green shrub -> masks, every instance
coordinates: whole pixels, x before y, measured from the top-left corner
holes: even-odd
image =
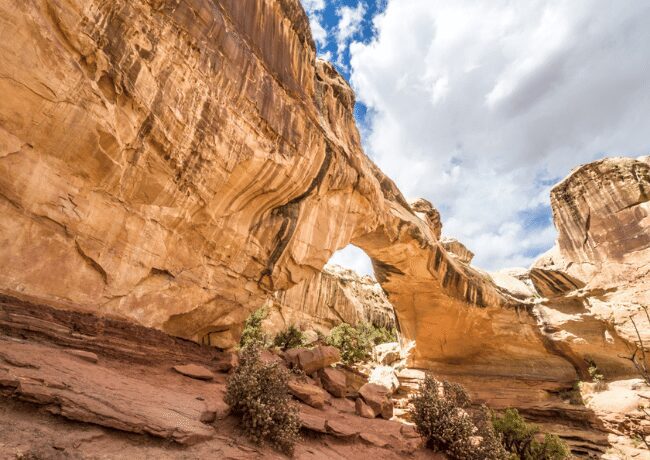
[[[560,391],[557,395],[563,400],[568,400],[571,405],[584,405],[584,400],[583,402],[580,383],[578,381],[573,384],[572,388]]]
[[[249,438],[256,443],[268,442],[275,447],[290,455],[293,453],[294,446],[299,437],[300,422],[296,405],[292,401],[287,387],[288,371],[277,363],[265,363],[260,360],[258,346],[250,345],[243,348],[240,359],[240,363],[228,380],[225,401],[230,407],[234,414],[241,416],[242,427]]]
[[[604,391],[608,389],[608,384],[604,379],[604,375],[600,371],[594,361],[588,361],[589,365],[588,371],[594,385],[595,383],[594,388],[596,392]]]
[[[398,341],[396,330],[395,328],[387,329],[383,327],[375,327],[374,325],[367,323],[360,323],[357,327],[361,334],[365,334],[372,343],[374,345],[378,345],[383,343],[394,342]]]
[[[283,350],[300,347],[304,344],[305,340],[304,334],[298,329],[294,325],[290,325],[286,330],[280,332],[275,336],[274,341],[274,345],[281,348]]]
[[[397,337],[395,329],[388,330],[384,328],[378,328],[371,324],[367,323],[361,323],[356,326],[352,326],[346,323],[342,323],[331,330],[329,337],[326,340],[327,344],[337,347],[341,353],[342,361],[348,364],[353,364],[358,362],[367,361],[370,357],[373,346],[382,343],[397,341]]]
[[[452,459],[463,460],[500,460],[508,458],[491,423],[485,407],[477,411],[471,409],[471,400],[461,385],[450,383],[446,381],[438,382],[427,374],[419,392],[411,401],[413,407],[411,413],[418,432],[426,439],[427,446],[436,451],[444,453]]]
[[[240,340],[240,348],[245,348],[251,346],[260,346],[262,347],[266,345],[267,339],[262,327],[262,321],[267,317],[268,313],[266,308],[262,307],[254,312],[246,319]]]
[[[358,327],[354,327],[346,323],[342,323],[331,330],[329,337],[327,339],[327,344],[337,347],[340,351],[342,361],[347,364],[354,364],[354,363],[367,360],[370,356],[372,350],[373,344],[366,330]]]
[[[564,442],[560,440],[557,436],[546,434],[542,442],[537,441],[540,431],[538,426],[526,422],[516,409],[507,409],[502,416],[493,415],[493,424],[496,431],[501,435],[503,444],[507,451],[513,453],[515,459],[528,460],[561,460],[570,458],[570,451]]]

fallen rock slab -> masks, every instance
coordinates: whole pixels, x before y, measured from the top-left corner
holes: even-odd
[[[366,418],[374,419],[376,417],[376,413],[364,402],[362,398],[357,398],[355,402],[355,413],[360,416]]]
[[[321,409],[330,398],[327,392],[321,388],[313,384],[295,379],[289,381],[288,384],[289,392],[295,397],[306,404],[315,408]]]
[[[319,346],[312,349],[298,348],[288,350],[284,355],[287,363],[302,370],[308,375],[333,364],[340,361],[340,353],[337,348],[330,346]]]
[[[175,371],[185,376],[196,379],[209,381],[214,379],[214,373],[208,369],[202,366],[194,364],[190,364],[186,365],[179,365],[172,367]]]
[[[334,368],[324,368],[319,373],[321,383],[324,389],[337,398],[344,398],[347,394],[347,386],[345,374],[339,370]]]
[[[51,413],[75,420],[135,433],[147,433],[151,435],[172,440],[180,444],[189,445],[212,438],[215,433],[214,429],[200,422],[205,410],[205,403],[181,391],[175,391],[121,374],[115,370],[80,360],[66,352],[38,345],[0,339],[0,394],[44,406]],[[19,367],[11,363],[23,363]]]
[[[360,430],[356,427],[345,420],[341,420],[334,418],[330,419],[325,421],[326,428],[328,433],[340,438],[344,438],[351,439],[356,437],[360,434]]]
[[[326,416],[322,413],[317,410],[307,406],[304,406],[300,408],[299,416],[302,428],[311,431],[319,433],[327,433],[326,424]]]
[[[391,391],[384,386],[372,383],[369,383],[360,388],[359,393],[364,402],[371,408],[376,415],[381,415],[382,418],[389,419],[393,416],[393,403],[389,396]]]

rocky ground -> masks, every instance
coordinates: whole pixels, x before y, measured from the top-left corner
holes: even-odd
[[[63,458],[105,459],[120,458],[279,458],[283,456],[270,449],[252,445],[239,433],[237,422],[223,402],[227,373],[232,366],[232,355],[118,320],[98,319],[92,315],[58,310],[5,296],[0,303],[0,453],[1,459],[32,458],[54,459]],[[407,454],[413,458],[431,458],[431,454],[420,449],[421,441],[411,426],[379,418],[363,418],[356,415],[354,399],[329,396],[321,410],[299,403],[303,438],[296,450],[296,458],[349,458],[356,455],[378,458],[400,458]],[[271,354],[266,359],[280,359]]]

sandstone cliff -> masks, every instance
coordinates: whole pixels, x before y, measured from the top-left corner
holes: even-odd
[[[0,81],[0,184],[1,208],[0,287],[59,306],[121,317],[189,339],[234,344],[244,318],[273,292],[289,288],[318,274],[333,252],[353,242],[372,257],[377,276],[395,308],[404,338],[418,342],[413,362],[420,365],[468,362],[486,372],[504,365],[516,375],[544,377],[550,367],[565,380],[573,370],[560,359],[549,355],[540,340],[535,321],[492,284],[489,278],[450,256],[438,240],[438,222],[425,203],[413,210],[394,185],[362,152],[353,114],[354,94],[332,66],[316,59],[305,16],[296,0],[210,1],[33,1],[1,0],[0,11],[6,20],[0,34],[3,77]]]
[[[321,270],[334,252],[353,242],[372,258],[376,277],[394,310],[402,339],[416,342],[409,364],[464,382],[482,399],[497,407],[518,406],[530,414],[565,415],[583,425],[593,423],[587,410],[564,403],[557,395],[585,375],[585,360],[592,360],[611,378],[631,374],[629,362],[619,357],[635,339],[628,316],[650,302],[649,158],[604,160],[579,168],[553,190],[552,204],[559,235],[557,246],[528,272],[485,273],[470,266],[472,253],[456,240],[441,240],[440,215],[426,199],[408,203],[394,184],[363,153],[353,114],[354,92],[330,64],[317,59],[307,20],[298,0],[115,0],[0,0],[0,266],[0,291],[64,310],[84,311],[100,317],[113,317],[226,349],[236,343],[245,316],[273,297],[283,322],[309,314],[326,326],[339,319],[360,317],[358,301],[377,292],[378,288]],[[377,318],[385,315],[386,298],[378,299]],[[20,321],[20,315],[12,314],[3,328]]]
[[[650,327],[644,315],[637,314],[642,306],[650,306],[650,161],[647,156],[636,160],[629,158],[610,158],[582,166],[553,188],[551,200],[558,237],[556,246],[536,262],[530,271],[530,278],[540,294],[547,299],[538,308],[545,327],[556,342],[561,342],[575,357],[576,366],[586,372],[586,361],[593,361],[608,378],[615,378],[633,374],[630,363],[620,356],[630,356],[633,344],[638,341],[630,317],[634,317],[644,341],[650,340]]]
[[[285,329],[288,325],[295,325],[304,330],[315,330],[327,335],[333,327],[344,322],[353,325],[364,322],[380,327],[391,328],[395,327],[395,313],[380,285],[369,276],[361,276],[350,270],[334,265],[326,265],[318,275],[303,281],[286,291],[275,292],[269,304],[269,317],[265,324],[265,331],[272,333]]]

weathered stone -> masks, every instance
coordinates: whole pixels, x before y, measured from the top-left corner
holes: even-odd
[[[288,383],[289,392],[295,397],[301,401],[315,408],[321,409],[329,399],[329,394],[321,388],[311,383],[310,383],[296,379],[292,379]]]
[[[457,257],[462,263],[470,264],[475,254],[469,250],[466,246],[456,239],[447,237],[442,239],[442,244],[445,249],[451,254]]]
[[[341,438],[351,439],[357,437],[360,433],[358,427],[352,425],[343,420],[333,419],[329,419],[325,422],[326,428],[328,433]]]
[[[340,352],[336,347],[320,345],[311,349],[301,348],[290,349],[284,353],[285,359],[289,365],[296,367],[304,371],[308,375],[333,364],[340,361]]]
[[[355,402],[355,413],[360,416],[366,418],[375,418],[378,414],[374,412],[372,408],[365,403],[362,398],[358,397]]]
[[[368,383],[359,389],[359,394],[363,400],[372,410],[376,414],[385,419],[390,419],[393,415],[393,403],[390,397],[390,391],[384,386],[372,383]]]
[[[378,447],[388,447],[390,444],[390,442],[382,437],[372,433],[362,432],[359,435],[361,439],[371,445]]]
[[[399,342],[391,342],[389,343],[384,343],[377,345],[373,348],[373,358],[376,362],[380,364],[389,365],[399,360],[401,348]]]
[[[380,385],[388,389],[391,394],[395,393],[400,387],[400,383],[397,377],[394,369],[390,366],[376,366],[372,371],[369,377],[368,382]]]
[[[208,369],[203,366],[198,365],[194,364],[188,364],[186,365],[178,365],[173,367],[174,370],[179,373],[188,377],[200,380],[214,380],[214,373]]]
[[[269,302],[269,316],[264,322],[265,330],[275,334],[291,325],[297,325],[306,329],[316,329],[326,336],[332,328],[343,322],[354,325],[364,322],[380,327],[391,328],[395,326],[394,311],[383,290],[377,282],[368,276],[361,276],[350,270],[334,265],[326,265],[321,272],[285,291],[277,291]],[[317,337],[310,339],[314,342]]]
[[[329,393],[338,398],[344,398],[347,394],[347,383],[345,374],[338,369],[328,367],[320,371],[319,374],[323,388],[329,392]]]
[[[136,378],[128,377],[113,369],[100,367],[94,363],[86,362],[70,355],[42,345],[7,341],[0,338],[0,360],[3,364],[0,374],[0,393],[43,406],[50,412],[72,419],[135,433],[146,433],[159,437],[170,439],[182,444],[193,444],[214,437],[214,430],[200,422],[205,415],[205,404],[192,396],[160,386],[156,386]],[[33,363],[29,366],[14,366],[12,362]]]

